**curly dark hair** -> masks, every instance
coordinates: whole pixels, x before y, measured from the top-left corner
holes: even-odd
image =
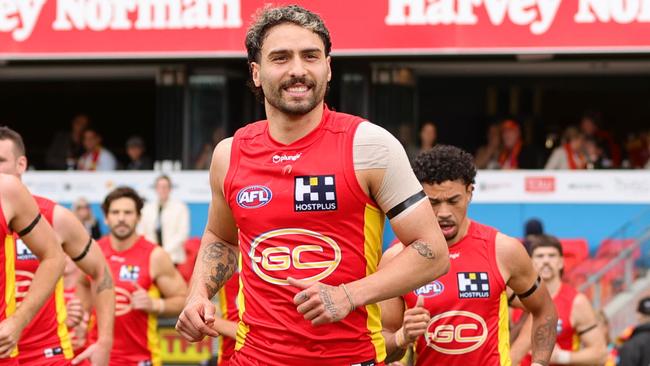
[[[133,200],[136,207],[136,211],[139,217],[141,215],[141,211],[144,205],[144,201],[136,191],[130,187],[124,186],[116,188],[107,195],[101,207],[105,216],[107,216],[112,202],[118,199],[123,198],[129,198]]]
[[[448,181],[453,181],[460,180],[466,185],[475,184],[476,170],[473,156],[467,152],[459,148],[448,145],[437,145],[431,149],[423,152],[418,155],[413,164],[413,169],[418,179],[421,183],[434,184],[439,184]]]
[[[273,27],[282,24],[291,23],[312,31],[320,37],[324,45],[325,56],[329,56],[332,45],[329,32],[320,16],[298,5],[288,5],[290,6],[275,7],[267,6],[258,10],[254,16],[254,19],[247,31],[245,42],[249,67],[252,76],[252,68],[251,64],[260,60],[262,46],[268,32]],[[261,87],[256,87],[250,79],[248,85],[259,100],[263,101],[263,92]]]

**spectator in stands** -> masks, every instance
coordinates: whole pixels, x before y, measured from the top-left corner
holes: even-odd
[[[204,144],[199,154],[195,160],[194,165],[194,169],[203,170],[209,170],[212,156],[214,149],[219,142],[226,137],[226,133],[223,127],[216,127],[213,131],[211,137],[211,141]]]
[[[408,122],[404,122],[399,125],[396,136],[404,148],[406,152],[410,162],[414,161],[417,155],[419,150],[417,146],[415,145],[413,136],[412,123]]]
[[[615,141],[611,133],[602,129],[601,128],[601,115],[597,112],[587,112],[583,114],[580,125],[580,131],[588,138],[593,138],[603,151],[606,158],[612,161],[613,167],[620,167],[622,159],[621,148]]]
[[[98,222],[93,214],[90,206],[88,201],[84,198],[80,196],[73,204],[73,211],[76,217],[79,219],[93,239],[97,240],[101,237],[101,233],[100,228]]]
[[[165,251],[169,254],[172,260],[176,265],[184,263],[186,259],[184,245],[189,236],[190,218],[188,208],[186,204],[178,200],[171,198],[172,181],[167,175],[162,175],[155,180],[155,188],[157,196],[157,200],[153,202],[149,202],[144,206],[138,230],[141,233],[150,241],[162,246]]]
[[[650,365],[650,296],[640,300],[637,310],[639,314],[639,324],[634,329],[631,336],[619,349],[619,366],[645,366]]]
[[[520,127],[518,123],[510,118],[501,123],[501,138],[502,144],[498,159],[498,169],[536,169],[540,168],[539,154],[536,149],[532,146],[525,144],[522,138]]]
[[[574,170],[581,169],[586,169],[587,163],[587,159],[584,152],[584,134],[574,127],[568,127],[563,134],[562,145],[561,145],[554,149],[545,166],[545,169],[555,169],[553,170],[564,169]]]
[[[429,150],[435,146],[437,142],[437,126],[431,121],[425,121],[420,128],[420,135],[419,133],[420,142],[418,154],[425,151]]]
[[[584,148],[586,160],[586,169],[592,170],[595,169],[604,169],[612,167],[612,163],[604,154],[602,149],[595,139],[589,137],[584,140]]]
[[[89,124],[89,117],[85,114],[76,114],[72,120],[70,131],[60,131],[55,134],[48,148],[45,160],[47,168],[53,170],[74,170],[78,159],[83,154],[82,137],[83,133]]]
[[[113,154],[101,145],[102,141],[102,137],[93,129],[88,129],[84,131],[82,140],[84,148],[84,153],[80,158],[78,162],[78,169],[86,171],[111,171],[116,169],[117,162]]]
[[[476,152],[475,157],[475,163],[478,169],[494,169],[499,167],[499,155],[501,148],[501,130],[499,124],[493,124],[489,126],[487,133],[487,143],[479,148]]]
[[[132,136],[127,140],[126,145],[126,151],[129,158],[129,162],[126,167],[126,170],[153,170],[153,163],[150,157],[144,154],[146,150],[146,147],[144,141],[141,137],[137,136]]]

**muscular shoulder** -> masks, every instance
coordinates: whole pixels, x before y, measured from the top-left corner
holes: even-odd
[[[353,145],[354,145],[354,162],[355,170],[370,169],[386,169],[392,155],[404,150],[399,142],[393,135],[383,128],[367,121],[360,123],[355,133]]]
[[[581,293],[577,293],[574,299],[571,314],[574,328],[578,328],[592,325],[595,320],[595,314],[592,305],[587,296]]]
[[[24,204],[27,199],[32,199],[28,192],[17,177],[10,175],[0,173],[0,200],[4,216],[8,225],[16,213],[16,209]]]
[[[150,257],[150,270],[153,279],[161,275],[172,272],[174,269],[173,263],[168,253],[161,247],[156,245],[152,251]]]
[[[231,148],[233,143],[233,138],[231,137],[222,140],[218,143],[213,152],[211,165],[210,172],[210,178],[211,182],[216,183],[222,184],[230,165]]]
[[[530,270],[531,267],[530,258],[527,253],[523,244],[517,239],[504,234],[500,232],[496,233],[495,246],[495,251],[499,268],[503,277],[506,282],[512,277],[522,274]]]

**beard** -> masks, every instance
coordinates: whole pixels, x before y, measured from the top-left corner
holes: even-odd
[[[263,84],[264,93],[265,97],[269,104],[283,113],[292,116],[298,116],[306,114],[312,111],[320,103],[324,100],[327,87],[327,83],[318,83],[312,79],[305,77],[294,77],[282,83],[275,89],[273,85]],[[308,92],[305,98],[296,99],[284,95],[284,90],[296,84],[302,84],[308,88]]]
[[[124,224],[119,224],[115,226],[110,228],[111,234],[115,237],[120,240],[123,240],[127,239],[133,235],[135,231],[135,227],[131,227]],[[119,228],[123,228],[126,230],[119,230]]]

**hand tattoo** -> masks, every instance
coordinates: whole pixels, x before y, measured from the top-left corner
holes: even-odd
[[[98,285],[96,289],[96,293],[98,294],[103,291],[109,289],[113,289],[114,286],[111,272],[110,271],[106,265],[104,268],[104,276],[102,280]]]
[[[204,268],[209,269],[209,273],[205,275],[205,284],[208,291],[208,295],[211,299],[223,285],[232,275],[235,271],[237,266],[237,260],[234,249],[227,244],[219,242],[213,242],[204,247],[202,258]]]
[[[319,296],[324,305],[326,311],[329,312],[333,320],[335,321],[339,320],[339,314],[337,309],[333,301],[329,292],[329,288],[321,284],[319,292]]]
[[[416,240],[416,241],[412,243],[409,247],[414,249],[415,250],[423,257],[427,259],[435,259],[436,257],[431,249],[430,249],[428,244],[420,240]]]

